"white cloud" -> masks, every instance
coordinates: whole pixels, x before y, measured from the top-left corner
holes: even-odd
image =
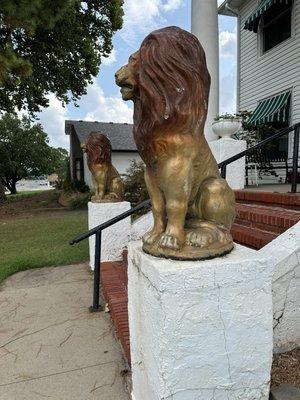
[[[78,103],[81,116],[70,116],[67,107],[63,107],[60,101],[52,94],[48,95],[49,101],[49,107],[45,108],[39,113],[37,115],[38,119],[37,122],[41,123],[50,140],[50,145],[56,147],[63,147],[69,150],[69,138],[65,133],[65,119],[81,119],[94,121],[109,122],[132,123],[133,111],[132,107],[121,99],[121,96],[111,96],[105,97],[103,90],[99,85],[95,79],[93,84],[87,86],[87,95],[83,96]]]
[[[113,96],[105,97],[103,90],[95,80],[93,85],[89,85],[87,89],[87,95],[83,97],[79,104],[81,110],[85,112],[84,120],[98,121],[105,122],[109,122],[132,123],[133,110],[129,105],[129,103],[125,103],[121,98],[121,96]]]
[[[237,111],[236,108],[236,70],[233,68],[230,73],[222,77],[220,81],[220,114],[229,113],[233,114]]]
[[[135,0],[125,0],[124,5],[124,20],[123,27],[119,34],[128,44],[132,44],[137,34],[144,34],[149,32],[161,25],[164,21],[164,14],[175,10],[179,8],[183,5],[183,0],[143,0],[142,4]]]
[[[117,54],[115,48],[113,48],[109,56],[107,57],[103,57],[101,60],[101,65],[108,66],[109,66],[116,62],[116,56]]]
[[[43,109],[37,116],[39,120],[43,127],[45,132],[47,133],[50,139],[50,145],[56,147],[60,147],[69,148],[69,137],[65,135],[64,129],[65,125],[65,120],[68,119],[68,112],[67,108],[62,106],[61,102],[56,98],[54,94],[51,94],[48,96],[49,100],[49,107]]]
[[[166,12],[168,12],[176,10],[181,7],[182,3],[182,0],[169,0],[164,4],[162,5],[162,9]]]
[[[219,33],[220,57],[225,58],[234,58],[236,57],[237,43],[237,34],[236,32],[222,31]]]

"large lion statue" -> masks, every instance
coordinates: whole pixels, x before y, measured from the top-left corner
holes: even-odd
[[[233,192],[225,180],[220,177],[218,167],[204,136],[204,129],[207,113],[210,84],[210,76],[207,68],[204,50],[195,36],[177,27],[168,27],[151,32],[143,41],[139,50],[130,56],[128,63],[115,74],[116,82],[121,88],[121,92],[123,100],[134,100],[134,138],[139,152],[146,165],[145,179],[151,200],[154,219],[154,228],[143,237],[143,251],[156,256],[178,259],[199,259],[210,258],[230,252],[234,245],[229,231],[235,215],[235,200]]]
[[[91,197],[92,202],[107,202],[120,201],[123,199],[124,191],[124,185],[118,172],[112,164],[111,157],[111,144],[108,138],[103,134],[99,132],[91,132],[87,137],[84,143],[81,144],[83,151],[87,153],[87,163],[92,176],[92,180],[95,192],[95,195]]]

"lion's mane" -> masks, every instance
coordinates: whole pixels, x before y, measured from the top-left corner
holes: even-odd
[[[139,51],[140,59],[135,72],[135,76],[139,89],[139,98],[135,100],[134,121],[134,135],[137,146],[144,159],[151,158],[151,152],[156,151],[150,146],[156,134],[184,134],[188,133],[198,135],[204,128],[207,112],[210,83],[210,76],[207,68],[204,50],[195,36],[177,27],[167,27],[153,32],[146,37],[142,43]]]
[[[85,142],[85,146],[89,163],[93,165],[106,163],[111,164],[111,152],[112,148],[109,139],[105,135],[100,132],[91,132],[87,137]]]

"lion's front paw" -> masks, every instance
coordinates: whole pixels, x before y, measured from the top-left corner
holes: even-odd
[[[223,244],[225,245],[232,242],[232,238],[228,230],[225,228],[209,222],[204,222],[199,225],[199,228],[188,231],[186,237],[186,244],[190,246],[199,247],[203,248],[204,247],[208,247],[212,244],[217,243]]]
[[[94,202],[101,202],[103,200],[104,196],[102,195],[98,195],[100,194],[96,195],[95,195],[91,197],[91,201]]]
[[[104,199],[109,200],[118,200],[120,199],[116,193],[114,193],[112,192],[104,196]]]
[[[199,248],[207,247],[212,243],[215,241],[215,236],[212,231],[205,230],[203,229],[204,230],[192,231],[188,232],[186,236],[186,244],[190,246],[201,247]]]
[[[143,238],[143,243],[149,245],[151,245],[155,243],[158,239],[160,235],[160,234],[154,231],[150,231],[146,233]]]
[[[159,242],[159,246],[163,248],[168,248],[174,250],[179,250],[182,246],[182,245],[178,238],[169,234],[163,234]]]

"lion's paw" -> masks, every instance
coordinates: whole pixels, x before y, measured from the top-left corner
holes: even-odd
[[[149,245],[151,245],[155,243],[158,239],[160,235],[160,234],[157,233],[152,231],[148,231],[143,237],[143,243]]]
[[[178,238],[174,236],[167,234],[163,234],[159,242],[159,246],[163,248],[168,248],[174,250],[179,250],[182,246]]]
[[[199,247],[201,248],[208,247],[212,244],[216,243],[225,244],[223,245],[230,243],[232,240],[230,233],[226,229],[218,227],[216,225],[208,227],[209,226],[204,227],[189,231],[186,236],[186,244],[190,246]]]
[[[212,243],[215,241],[215,236],[212,231],[206,230],[202,229],[204,230],[191,231],[187,233],[186,238],[186,244],[190,246],[198,247],[203,248],[203,247],[207,247]]]
[[[101,202],[104,198],[104,196],[102,195],[95,195],[91,197],[91,201],[94,202]]]

